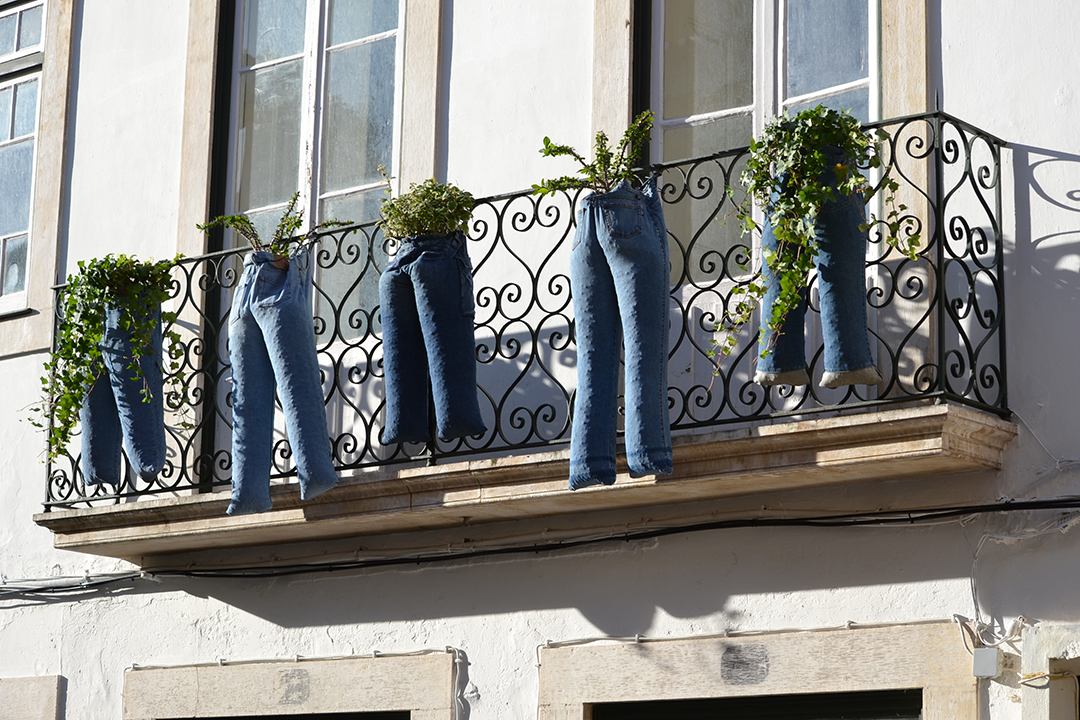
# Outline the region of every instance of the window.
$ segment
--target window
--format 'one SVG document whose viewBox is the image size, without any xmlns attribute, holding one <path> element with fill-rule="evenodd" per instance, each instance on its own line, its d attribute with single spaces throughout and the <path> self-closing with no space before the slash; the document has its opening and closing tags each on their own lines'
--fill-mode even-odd
<svg viewBox="0 0 1080 720">
<path fill-rule="evenodd" d="M 308 659 L 251 663 L 234 662 L 159 668 L 134 666 L 124 674 L 123 717 L 130 720 L 205 718 L 212 717 L 241 720 L 281 716 L 336 720 L 451 720 L 455 717 L 456 653 L 450 651 L 434 650 L 427 653 L 327 659 Z"/>
<path fill-rule="evenodd" d="M 978 683 L 971 673 L 971 658 L 954 623 L 930 622 L 920 624 L 736 636 L 654 640 L 629 643 L 611 641 L 546 647 L 540 651 L 538 720 L 591 717 L 597 720 L 732 718 L 776 718 L 780 720 L 820 720 L 824 718 L 923 718 L 927 720 L 975 720 L 979 715 Z"/>
<path fill-rule="evenodd" d="M 592 720 L 734 720 L 755 720 L 762 717 L 771 720 L 835 720 L 840 717 L 849 720 L 919 720 L 922 716 L 922 693 L 920 689 L 884 691 L 761 696 L 598 704 L 592 707 Z"/>
<path fill-rule="evenodd" d="M 19 5 L 0 13 L 0 313 L 22 310 L 27 306 L 27 266 L 29 254 L 33 185 L 39 110 L 40 67 L 42 62 L 43 2 Z"/>
<path fill-rule="evenodd" d="M 249 214 L 262 237 L 269 237 L 293 193 L 298 191 L 308 222 L 334 218 L 359 222 L 375 219 L 383 187 L 379 166 L 393 170 L 395 159 L 402 45 L 398 40 L 402 9 L 398 0 L 240 0 L 234 56 L 234 83 L 231 165 L 228 211 Z"/>
<path fill-rule="evenodd" d="M 847 109 L 864 122 L 877 118 L 877 0 L 783 0 L 777 1 L 655 0 L 638 4 L 638 12 L 648 14 L 644 21 L 650 23 L 651 65 L 646 69 L 638 58 L 638 76 L 648 75 L 650 105 L 657 115 L 652 146 L 652 162 L 679 160 L 748 145 L 753 133 L 781 111 L 795 112 L 818 104 Z"/>
</svg>

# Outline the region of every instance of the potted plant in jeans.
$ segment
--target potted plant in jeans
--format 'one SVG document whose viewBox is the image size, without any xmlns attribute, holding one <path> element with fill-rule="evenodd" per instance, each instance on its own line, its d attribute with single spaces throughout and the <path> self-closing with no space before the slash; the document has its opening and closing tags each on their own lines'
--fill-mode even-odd
<svg viewBox="0 0 1080 720">
<path fill-rule="evenodd" d="M 902 241 L 899 236 L 907 222 L 900 218 L 907 207 L 893 202 L 898 183 L 886 176 L 875 189 L 862 170 L 881 166 L 872 138 L 849 113 L 818 106 L 791 117 L 785 114 L 773 120 L 751 144 L 751 155 L 741 178 L 749 194 L 738 212 L 746 232 L 759 228 L 752 216 L 751 202 L 756 202 L 763 210 L 762 247 L 763 269 L 744 286 L 745 294 L 725 318 L 726 337 L 718 342 L 720 355 L 730 353 L 737 341 L 737 330 L 748 321 L 759 302 L 763 306 L 755 382 L 764 385 L 806 385 L 810 380 L 805 360 L 803 327 L 807 292 L 812 270 L 817 269 L 824 345 L 824 372 L 820 383 L 828 389 L 853 384 L 877 385 L 882 379 L 871 357 L 866 323 L 865 272 L 866 232 L 873 223 L 886 228 L 886 241 L 914 259 L 920 235 L 909 232 Z M 866 218 L 864 207 L 879 189 L 886 190 L 887 219 Z"/>
<path fill-rule="evenodd" d="M 292 196 L 268 246 L 263 244 L 249 218 L 243 215 L 221 216 L 198 228 L 206 231 L 219 226 L 230 228 L 250 242 L 253 251 L 245 257 L 243 272 L 234 292 L 229 321 L 229 352 L 232 375 L 233 432 L 232 437 L 232 500 L 226 512 L 231 515 L 265 512 L 271 508 L 270 480 L 275 392 L 279 393 L 302 496 L 305 501 L 337 486 L 339 479 L 332 461 L 332 448 L 327 428 L 313 322 L 311 249 L 315 234 L 322 229 L 349 224 L 335 219 L 320 223 L 299 238 L 293 237 L 302 225 L 303 210 L 295 210 L 299 193 Z"/>
<path fill-rule="evenodd" d="M 614 149 L 603 131 L 595 136 L 595 159 L 591 164 L 570 146 L 552 144 L 546 137 L 541 152 L 545 157 L 572 156 L 581 166 L 576 177 L 566 176 L 532 186 L 540 196 L 560 190 L 588 189 L 593 192 L 581 200 L 571 254 L 571 281 L 578 355 L 576 396 L 573 413 L 569 487 L 574 490 L 597 484 L 615 483 L 617 401 L 621 336 L 625 347 L 625 442 L 627 463 L 631 477 L 672 473 L 672 454 L 667 394 L 667 307 L 669 292 L 668 244 L 661 203 L 653 177 L 637 188 L 633 166 L 652 126 L 653 116 L 648 110 L 637 116 Z"/>
<path fill-rule="evenodd" d="M 169 297 L 172 286 L 171 270 L 178 259 L 144 263 L 129 255 L 111 255 L 78 263 L 79 272 L 70 276 L 58 296 L 61 317 L 51 356 L 45 365 L 43 401 L 33 409 L 40 420 L 33 423 L 48 430 L 47 460 L 55 460 L 66 448 L 77 424 L 81 423 L 81 468 L 86 485 L 105 483 L 118 487 L 122 476 L 121 446 L 126 446 L 128 459 L 137 476 L 152 481 L 165 464 L 163 334 L 178 343 L 176 332 L 162 333 L 162 322 L 172 323 L 176 314 L 161 311 L 161 303 Z M 167 364 L 177 388 L 184 382 L 175 357 Z"/>
<path fill-rule="evenodd" d="M 459 188 L 430 179 L 422 183 L 412 183 L 407 194 L 381 200 L 381 227 L 385 236 L 399 241 L 397 251 L 381 276 L 379 290 L 385 379 L 386 417 L 381 440 L 384 444 L 403 442 L 431 442 L 428 418 L 429 376 L 438 438 L 442 441 L 483 434 L 486 430 L 477 401 L 472 267 L 467 251 L 465 234 L 474 206 L 473 195 Z"/>
</svg>

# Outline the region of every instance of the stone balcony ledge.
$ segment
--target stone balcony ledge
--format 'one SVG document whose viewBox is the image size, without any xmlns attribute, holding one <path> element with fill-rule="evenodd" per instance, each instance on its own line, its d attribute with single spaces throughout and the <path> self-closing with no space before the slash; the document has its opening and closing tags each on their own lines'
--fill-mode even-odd
<svg viewBox="0 0 1080 720">
<path fill-rule="evenodd" d="M 616 484 L 571 492 L 567 487 L 569 449 L 419 467 L 389 468 L 343 475 L 340 487 L 302 504 L 296 484 L 275 485 L 272 489 L 274 508 L 264 514 L 227 517 L 228 493 L 210 493 L 70 510 L 56 510 L 35 515 L 35 522 L 53 531 L 56 548 L 127 559 L 139 565 L 154 565 L 154 556 L 428 530 L 471 524 L 636 507 L 674 504 L 775 491 L 941 475 L 1000 468 L 1002 448 L 1018 433 L 1014 423 L 958 405 L 938 404 L 830 417 L 763 424 L 703 434 L 681 434 L 674 439 L 674 475 L 630 478 L 622 464 Z"/>
</svg>

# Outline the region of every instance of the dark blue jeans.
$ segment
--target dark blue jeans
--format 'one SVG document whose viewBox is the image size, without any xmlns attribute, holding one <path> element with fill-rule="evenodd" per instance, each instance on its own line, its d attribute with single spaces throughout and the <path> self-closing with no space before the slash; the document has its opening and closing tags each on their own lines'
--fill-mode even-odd
<svg viewBox="0 0 1080 720">
<path fill-rule="evenodd" d="M 578 360 L 578 380 L 571 437 L 570 488 L 574 490 L 597 484 L 613 484 L 616 472 L 617 399 L 621 345 L 625 345 L 625 442 L 627 463 L 632 477 L 672 473 L 672 453 L 667 396 L 667 351 L 669 276 L 667 234 L 659 195 L 652 180 L 639 191 L 625 181 L 611 192 L 588 196 L 581 201 L 570 266 Z"/>
<path fill-rule="evenodd" d="M 815 229 L 819 243 L 817 266 L 820 309 L 824 347 L 822 386 L 832 388 L 853 384 L 879 384 L 881 378 L 873 362 L 868 341 L 865 278 L 865 258 L 866 234 L 858 228 L 864 221 L 862 196 L 846 196 L 837 192 L 835 201 L 827 202 L 819 213 Z M 766 327 L 759 340 L 760 351 L 770 350 L 767 355 L 758 359 L 754 381 L 762 385 L 806 385 L 810 381 L 804 352 L 804 329 L 806 294 L 804 290 L 802 303 L 788 313 L 777 337 Z M 774 275 L 766 265 L 763 271 L 767 287 L 761 310 L 763 327 L 780 291 Z M 843 158 L 837 153 L 828 153 L 827 170 L 822 180 L 835 188 L 836 180 L 832 167 Z M 762 238 L 763 248 L 776 251 L 777 243 L 771 224 L 766 220 Z"/>
<path fill-rule="evenodd" d="M 106 311 L 104 335 L 101 343 L 103 370 L 87 395 L 80 413 L 82 429 L 81 465 L 86 484 L 108 483 L 117 486 L 121 480 L 122 466 L 121 445 L 126 444 L 129 461 L 137 474 L 144 479 L 152 480 L 163 467 L 165 460 L 165 438 L 163 402 L 162 337 L 159 312 L 150 347 L 145 349 L 139 360 L 142 377 L 137 376 L 131 366 L 133 358 L 130 332 L 120 327 L 120 310 L 110 306 Z M 150 395 L 148 402 L 144 395 L 144 388 Z"/>
<path fill-rule="evenodd" d="M 292 256 L 287 270 L 276 267 L 271 252 L 254 252 L 246 257 L 242 276 L 235 290 L 229 324 L 229 351 L 233 382 L 232 501 L 226 513 L 233 515 L 263 512 L 271 508 L 270 476 L 276 391 L 280 397 L 291 450 L 295 460 L 302 499 L 309 499 L 338 485 L 339 480 L 332 461 L 332 448 L 328 433 L 313 324 L 311 249 L 309 245 Z"/>
<path fill-rule="evenodd" d="M 482 434 L 486 431 L 477 399 L 472 268 L 467 252 L 465 236 L 459 232 L 452 235 L 424 235 L 405 239 L 380 278 L 380 295 L 386 403 L 386 420 L 382 440 L 383 444 L 430 441 L 428 414 L 429 376 L 439 439 L 445 440 Z"/>
</svg>

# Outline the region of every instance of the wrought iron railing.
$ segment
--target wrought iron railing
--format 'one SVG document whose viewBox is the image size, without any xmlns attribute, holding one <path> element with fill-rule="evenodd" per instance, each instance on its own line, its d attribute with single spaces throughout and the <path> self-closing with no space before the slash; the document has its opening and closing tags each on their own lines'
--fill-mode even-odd
<svg viewBox="0 0 1080 720">
<path fill-rule="evenodd" d="M 1007 416 L 1001 224 L 1000 140 L 948 115 L 933 112 L 874 124 L 889 133 L 881 148 L 888 174 L 898 181 L 908 227 L 922 235 L 923 245 L 915 261 L 887 248 L 878 229 L 871 229 L 866 264 L 871 347 L 884 380 L 881 385 L 820 389 L 822 349 L 816 318 L 816 293 L 811 289 L 806 355 L 814 382 L 807 387 L 763 387 L 752 382 L 757 333 L 748 327 L 731 355 L 716 364 L 709 352 L 715 324 L 758 260 L 751 237 L 741 236 L 733 213 L 742 196 L 737 180 L 748 152 L 745 148 L 658 166 L 671 249 L 669 409 L 675 433 L 731 424 L 917 402 L 955 402 Z M 573 314 L 568 269 L 577 195 L 541 199 L 519 192 L 479 200 L 468 236 L 475 274 L 478 391 L 488 430 L 483 436 L 425 445 L 382 445 L 379 439 L 384 402 L 377 286 L 379 275 L 395 248 L 372 223 L 323 234 L 317 249 L 316 329 L 324 394 L 336 465 L 341 472 L 414 461 L 436 462 L 486 454 L 506 454 L 560 445 L 569 439 L 576 376 Z M 129 471 L 119 487 L 84 485 L 75 451 L 48 467 L 46 508 L 121 502 L 135 497 L 217 489 L 230 484 L 230 371 L 227 349 L 228 302 L 240 274 L 242 252 L 226 251 L 184 260 L 178 265 L 173 293 L 187 388 L 185 407 L 170 407 L 167 466 L 155 481 L 144 481 Z M 295 474 L 279 411 L 272 474 L 286 480 Z"/>
</svg>

